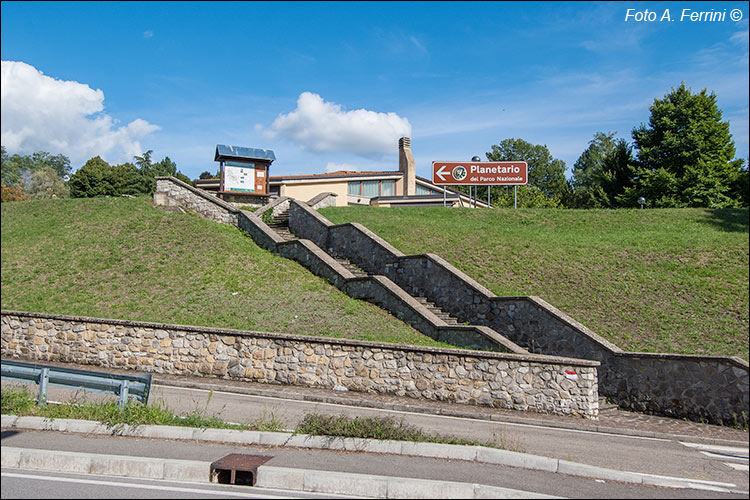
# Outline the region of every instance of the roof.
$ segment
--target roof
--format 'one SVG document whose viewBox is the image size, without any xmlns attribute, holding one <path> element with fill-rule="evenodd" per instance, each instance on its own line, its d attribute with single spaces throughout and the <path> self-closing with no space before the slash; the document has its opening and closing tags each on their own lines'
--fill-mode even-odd
<svg viewBox="0 0 750 500">
<path fill-rule="evenodd" d="M 269 176 L 269 182 L 278 182 L 292 180 L 312 180 L 321 179 L 344 178 L 380 177 L 385 175 L 396 176 L 403 176 L 403 172 L 399 171 L 342 171 L 329 172 L 322 174 L 290 175 L 292 176 Z"/>
<path fill-rule="evenodd" d="M 273 151 L 269 150 L 245 147 L 237 146 L 230 146 L 219 144 L 217 143 L 214 161 L 221 161 L 234 159 L 255 160 L 268 160 L 273 161 L 276 159 Z"/>
</svg>

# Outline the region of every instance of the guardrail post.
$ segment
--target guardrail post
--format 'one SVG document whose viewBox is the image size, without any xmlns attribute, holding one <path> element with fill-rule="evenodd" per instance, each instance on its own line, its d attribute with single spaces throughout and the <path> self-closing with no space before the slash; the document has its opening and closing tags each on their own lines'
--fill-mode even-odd
<svg viewBox="0 0 750 500">
<path fill-rule="evenodd" d="M 129 380 L 124 380 L 120 383 L 119 406 L 118 404 L 120 410 L 124 409 L 127 402 L 129 389 Z"/>
<path fill-rule="evenodd" d="M 46 404 L 47 398 L 47 390 L 49 378 L 49 368 L 45 367 L 41 369 L 39 383 L 40 388 L 39 393 L 37 404 L 40 405 Z"/>
</svg>

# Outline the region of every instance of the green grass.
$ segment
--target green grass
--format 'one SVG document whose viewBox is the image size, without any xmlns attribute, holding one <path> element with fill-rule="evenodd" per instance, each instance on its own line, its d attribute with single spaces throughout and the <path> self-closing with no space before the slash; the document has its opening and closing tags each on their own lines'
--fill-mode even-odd
<svg viewBox="0 0 750 500">
<path fill-rule="evenodd" d="M 36 396 L 31 394 L 27 388 L 11 386 L 3 389 L 1 395 L 3 415 L 36 416 L 52 419 L 58 418 L 71 419 L 94 420 L 110 426 L 125 425 L 134 427 L 140 425 L 163 425 L 187 427 L 265 431 L 283 431 L 283 424 L 272 415 L 264 415 L 251 422 L 229 423 L 224 421 L 216 415 L 208 415 L 197 409 L 183 416 L 177 415 L 161 400 L 152 405 L 146 405 L 130 400 L 123 409 L 118 408 L 118 401 L 79 401 L 73 400 L 55 404 L 36 405 Z"/>
<path fill-rule="evenodd" d="M 3 389 L 0 396 L 3 415 L 38 416 L 50 419 L 60 418 L 98 421 L 110 427 L 125 425 L 132 427 L 143 425 L 164 425 L 190 427 L 280 432 L 284 431 L 284 424 L 272 414 L 265 414 L 254 421 L 235 423 L 226 422 L 217 415 L 206 415 L 204 410 L 195 410 L 184 416 L 177 415 L 161 401 L 153 405 L 146 405 L 130 400 L 121 411 L 116 401 L 94 402 L 72 400 L 55 404 L 37 405 L 34 395 L 25 386 L 10 386 Z M 336 437 L 427 442 L 461 445 L 480 445 L 522 451 L 516 443 L 508 441 L 503 434 L 495 434 L 492 440 L 481 442 L 450 436 L 429 433 L 391 417 L 361 417 L 333 416 L 309 412 L 296 427 L 293 433 Z"/>
<path fill-rule="evenodd" d="M 748 210 L 669 209 L 653 210 L 567 210 L 497 209 L 487 210 L 424 208 L 328 207 L 319 211 L 334 223 L 360 222 L 406 254 L 437 253 L 499 296 L 536 295 L 567 313 L 603 337 L 627 350 L 738 356 L 748 360 L 748 255 Z"/>
<path fill-rule="evenodd" d="M 350 298 L 297 263 L 260 248 L 246 235 L 234 227 L 205 220 L 194 214 L 170 213 L 155 208 L 150 198 L 113 198 L 37 200 L 2 204 L 2 256 L 1 303 L 3 309 L 241 329 L 433 346 L 448 346 L 421 334 L 377 306 Z"/>
<path fill-rule="evenodd" d="M 482 442 L 454 436 L 428 433 L 417 427 L 391 417 L 350 417 L 343 415 L 338 416 L 315 413 L 304 414 L 303 420 L 297 426 L 295 433 L 302 434 L 348 438 L 355 438 L 420 442 L 473 446 L 484 446 L 521 451 L 520 447 L 515 442 L 511 443 L 502 435 L 495 434 L 492 440 Z"/>
</svg>

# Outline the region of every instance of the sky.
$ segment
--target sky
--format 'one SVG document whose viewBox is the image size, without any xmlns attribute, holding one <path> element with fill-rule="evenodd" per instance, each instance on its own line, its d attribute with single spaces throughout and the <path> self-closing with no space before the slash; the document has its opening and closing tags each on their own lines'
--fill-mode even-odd
<svg viewBox="0 0 750 500">
<path fill-rule="evenodd" d="M 567 163 L 567 175 L 596 132 L 616 132 L 616 137 L 632 142 L 632 129 L 649 121 L 649 107 L 683 82 L 695 93 L 705 88 L 714 94 L 733 135 L 738 157 L 747 160 L 749 127 L 748 2 L 56 2 L 1 1 L 0 6 L 0 48 L 2 63 L 1 143 L 9 153 L 47 152 L 69 156 L 74 171 L 97 154 L 112 164 L 126 162 L 150 149 L 155 160 L 169 156 L 190 179 L 219 169 L 213 158 L 217 143 L 274 150 L 271 175 L 315 174 L 339 170 L 398 170 L 398 137 L 410 136 L 418 174 L 431 179 L 432 161 L 464 161 L 485 154 L 507 137 L 546 145 L 553 156 Z"/>
</svg>

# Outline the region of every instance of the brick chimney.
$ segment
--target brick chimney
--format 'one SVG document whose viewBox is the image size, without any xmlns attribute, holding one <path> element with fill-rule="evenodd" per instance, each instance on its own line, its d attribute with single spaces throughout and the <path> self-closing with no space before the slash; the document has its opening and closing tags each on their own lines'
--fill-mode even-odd
<svg viewBox="0 0 750 500">
<path fill-rule="evenodd" d="M 399 171 L 404 173 L 403 181 L 404 183 L 404 195 L 416 195 L 415 166 L 415 162 L 412 154 L 410 137 L 401 137 L 398 142 L 399 148 Z"/>
</svg>

